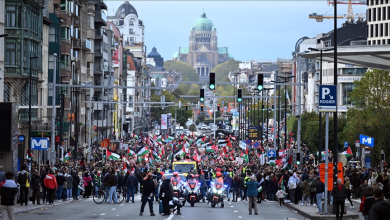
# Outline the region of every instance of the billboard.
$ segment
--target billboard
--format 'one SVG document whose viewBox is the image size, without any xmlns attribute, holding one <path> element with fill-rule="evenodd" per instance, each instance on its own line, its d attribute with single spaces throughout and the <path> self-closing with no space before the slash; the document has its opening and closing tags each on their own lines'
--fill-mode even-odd
<svg viewBox="0 0 390 220">
<path fill-rule="evenodd" d="M 365 145 L 370 147 L 374 147 L 374 138 L 366 135 L 360 134 L 359 137 L 360 144 Z"/>
<path fill-rule="evenodd" d="M 161 129 L 167 129 L 167 114 L 162 114 L 161 117 Z"/>
</svg>

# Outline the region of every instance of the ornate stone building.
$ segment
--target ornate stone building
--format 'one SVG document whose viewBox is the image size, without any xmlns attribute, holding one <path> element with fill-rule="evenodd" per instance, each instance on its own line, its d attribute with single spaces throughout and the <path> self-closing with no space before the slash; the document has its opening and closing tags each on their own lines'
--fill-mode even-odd
<svg viewBox="0 0 390 220">
<path fill-rule="evenodd" d="M 209 76 L 209 72 L 217 65 L 226 61 L 233 58 L 228 52 L 228 47 L 218 47 L 218 41 L 216 28 L 213 24 L 211 20 L 207 18 L 206 14 L 203 12 L 200 18 L 196 20 L 194 24 L 191 29 L 189 40 L 189 47 L 179 47 L 179 51 L 173 55 L 173 60 L 179 60 L 187 63 L 194 67 L 198 75 L 202 78 L 206 78 Z"/>
</svg>

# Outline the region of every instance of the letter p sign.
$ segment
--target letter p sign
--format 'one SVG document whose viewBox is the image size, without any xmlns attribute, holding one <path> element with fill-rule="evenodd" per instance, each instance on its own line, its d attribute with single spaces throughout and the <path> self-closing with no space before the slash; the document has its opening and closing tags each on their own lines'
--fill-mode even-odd
<svg viewBox="0 0 390 220">
<path fill-rule="evenodd" d="M 322 95 L 321 99 L 325 99 L 326 95 L 329 95 L 330 93 L 330 89 L 325 87 L 323 87 L 322 90 Z"/>
</svg>

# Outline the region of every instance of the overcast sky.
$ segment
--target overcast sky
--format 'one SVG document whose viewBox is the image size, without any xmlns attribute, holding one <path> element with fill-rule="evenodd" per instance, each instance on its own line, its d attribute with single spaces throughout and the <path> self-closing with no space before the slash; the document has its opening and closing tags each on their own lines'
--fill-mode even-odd
<svg viewBox="0 0 390 220">
<path fill-rule="evenodd" d="M 333 14 L 333 7 L 327 5 L 327 1 L 129 1 L 137 10 L 139 18 L 144 21 L 145 29 L 145 43 L 149 53 L 154 45 L 165 60 L 170 60 L 179 47 L 189 47 L 188 41 L 192 25 L 200 16 L 203 10 L 217 29 L 218 43 L 220 47 L 226 46 L 235 59 L 243 61 L 252 59 L 275 60 L 279 57 L 290 58 L 296 42 L 300 38 L 304 36 L 313 37 L 319 33 L 325 33 L 333 29 L 333 19 L 317 22 L 313 19 L 308 19 L 308 15 L 312 13 L 325 14 Z M 111 15 L 124 1 L 107 1 L 108 14 Z M 353 6 L 354 13 L 365 13 L 366 6 Z M 347 5 L 338 5 L 338 14 L 347 14 Z M 338 19 L 339 26 L 346 20 Z"/>
</svg>

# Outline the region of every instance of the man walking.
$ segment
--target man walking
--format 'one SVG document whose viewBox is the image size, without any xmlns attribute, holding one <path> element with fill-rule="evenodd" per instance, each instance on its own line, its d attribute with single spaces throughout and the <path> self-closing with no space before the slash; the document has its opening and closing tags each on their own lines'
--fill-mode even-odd
<svg viewBox="0 0 390 220">
<path fill-rule="evenodd" d="M 40 178 L 38 170 L 34 170 L 34 173 L 31 178 L 31 184 L 33 192 L 32 195 L 32 201 L 34 205 L 35 203 L 36 200 L 37 202 L 37 204 L 40 205 L 39 193 L 41 184 L 41 176 Z"/>
<path fill-rule="evenodd" d="M 26 170 L 26 168 L 27 167 L 23 166 L 20 168 L 22 169 L 19 173 L 17 179 L 17 181 L 20 186 L 20 203 L 22 207 L 23 205 L 24 202 L 27 207 L 28 203 L 28 190 L 30 186 L 30 176 Z"/>
<path fill-rule="evenodd" d="M 337 186 L 333 188 L 332 194 L 333 198 L 334 206 L 335 204 L 336 219 L 338 220 L 342 219 L 344 211 L 346 195 L 346 189 L 344 185 L 343 186 L 342 181 L 339 177 L 339 179 L 337 179 Z M 341 207 L 341 213 L 340 210 L 340 205 Z"/>
<path fill-rule="evenodd" d="M 127 198 L 126 203 L 129 203 L 130 198 L 130 194 L 131 192 L 132 199 L 132 203 L 134 203 L 134 199 L 135 191 L 138 190 L 138 181 L 134 174 L 134 172 L 131 172 L 129 176 L 126 178 L 125 178 L 126 180 L 124 184 L 124 188 L 126 189 Z M 129 174 L 129 171 L 128 172 Z"/>
<path fill-rule="evenodd" d="M 9 172 L 8 171 L 5 175 L 6 180 L 0 184 L 1 204 L 1 213 L 4 220 L 14 220 L 14 205 L 15 195 L 16 195 L 18 191 L 18 187 L 13 179 L 13 173 Z"/>
<path fill-rule="evenodd" d="M 150 173 L 148 173 L 148 176 L 144 179 L 141 180 L 141 184 L 143 188 L 142 197 L 142 201 L 140 213 L 139 215 L 142 216 L 144 211 L 144 206 L 145 208 L 146 203 L 149 203 L 149 207 L 150 213 L 151 216 L 155 216 L 154 212 L 153 211 L 153 200 L 155 189 L 155 184 L 153 180 L 153 175 Z"/>
<path fill-rule="evenodd" d="M 322 215 L 322 196 L 324 192 L 325 188 L 324 182 L 323 184 L 320 180 L 320 178 L 318 175 L 317 179 L 316 192 L 315 190 L 316 196 L 318 209 L 318 213 L 315 214 L 319 214 Z"/>
<path fill-rule="evenodd" d="M 161 216 L 169 216 L 170 214 L 169 201 L 173 199 L 173 188 L 171 183 L 169 179 L 168 180 L 164 174 L 161 179 L 162 180 L 162 184 L 160 190 L 160 197 L 162 201 L 164 210 L 164 214 Z"/>
</svg>

